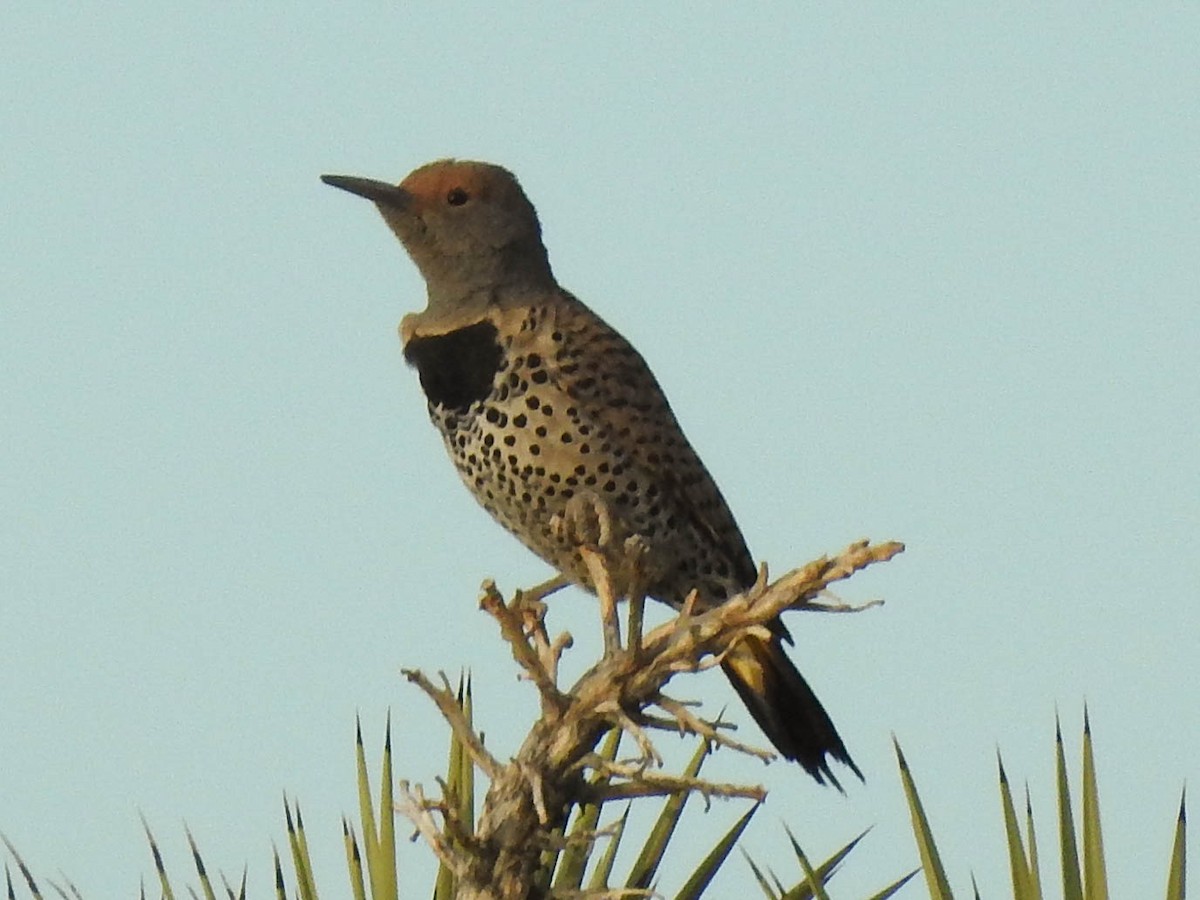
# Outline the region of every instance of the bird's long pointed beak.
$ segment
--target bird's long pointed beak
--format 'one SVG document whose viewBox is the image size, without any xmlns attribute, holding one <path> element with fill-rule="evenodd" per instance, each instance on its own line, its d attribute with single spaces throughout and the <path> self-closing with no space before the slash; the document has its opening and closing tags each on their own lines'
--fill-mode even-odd
<svg viewBox="0 0 1200 900">
<path fill-rule="evenodd" d="M 400 187 L 383 181 L 353 176 L 331 175 L 321 175 L 321 180 L 327 184 L 380 204 L 400 208 L 406 207 L 411 199 L 411 195 Z"/>
</svg>

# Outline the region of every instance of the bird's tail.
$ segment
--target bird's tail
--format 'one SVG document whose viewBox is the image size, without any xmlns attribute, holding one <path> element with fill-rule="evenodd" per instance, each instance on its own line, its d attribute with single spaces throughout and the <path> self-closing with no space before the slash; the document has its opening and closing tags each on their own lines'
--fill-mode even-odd
<svg viewBox="0 0 1200 900">
<path fill-rule="evenodd" d="M 797 761 L 820 783 L 830 782 L 841 791 L 841 786 L 831 771 L 827 756 L 844 763 L 862 780 L 862 774 L 850 757 L 831 719 L 810 687 L 785 653 L 780 637 L 776 636 L 768 640 L 752 637 L 743 640 L 726 657 L 722 664 L 723 669 L 749 711 L 780 754 L 788 759 Z"/>
</svg>

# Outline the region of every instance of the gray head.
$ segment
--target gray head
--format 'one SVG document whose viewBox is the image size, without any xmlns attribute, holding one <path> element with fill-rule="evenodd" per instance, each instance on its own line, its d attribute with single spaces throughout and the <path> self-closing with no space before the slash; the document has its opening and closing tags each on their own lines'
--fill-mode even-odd
<svg viewBox="0 0 1200 900">
<path fill-rule="evenodd" d="M 431 308 L 477 302 L 481 293 L 503 294 L 507 288 L 545 288 L 554 284 L 535 209 L 510 171 L 489 163 L 448 159 L 430 163 L 413 171 L 398 185 L 358 177 L 323 175 L 322 181 L 373 201 L 426 280 Z"/>
</svg>

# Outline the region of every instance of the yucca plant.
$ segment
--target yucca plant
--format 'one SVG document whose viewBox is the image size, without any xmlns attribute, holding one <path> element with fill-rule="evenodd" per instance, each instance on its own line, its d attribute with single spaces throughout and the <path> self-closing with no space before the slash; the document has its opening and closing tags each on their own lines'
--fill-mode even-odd
<svg viewBox="0 0 1200 900">
<path fill-rule="evenodd" d="M 1082 786 L 1082 823 L 1076 828 L 1060 723 L 1055 723 L 1055 768 L 1058 812 L 1059 862 L 1063 900 L 1107 900 L 1109 895 L 1091 725 L 1085 708 L 1083 731 Z M 1024 834 L 1004 765 L 998 754 L 998 778 L 1012 889 L 1014 900 L 1044 900 L 1043 882 L 1031 800 L 1026 789 Z M 953 894 L 910 769 L 898 742 L 894 742 L 902 783 L 911 812 L 913 831 L 931 900 L 951 900 Z M 1181 900 L 1185 897 L 1186 855 L 1186 793 L 1181 797 L 1166 881 L 1166 900 Z"/>
<path fill-rule="evenodd" d="M 349 881 L 354 900 L 396 900 L 400 895 L 396 858 L 396 813 L 404 814 L 440 860 L 433 898 L 604 897 L 668 896 L 659 882 L 660 866 L 692 794 L 748 799 L 752 803 L 672 894 L 680 900 L 702 897 L 726 862 L 766 793 L 761 786 L 706 782 L 700 772 L 709 753 L 717 745 L 757 757 L 765 754 L 731 739 L 721 718 L 709 722 L 661 692 L 664 685 L 677 672 L 699 668 L 786 608 L 821 608 L 814 600 L 829 583 L 899 552 L 899 545 L 870 546 L 863 541 L 836 558 L 819 560 L 768 585 L 764 574 L 753 590 L 703 614 L 685 606 L 677 618 L 643 636 L 639 600 L 632 600 L 624 646 L 617 626 L 615 597 L 605 595 L 604 558 L 595 559 L 606 641 L 604 657 L 566 692 L 557 686 L 557 660 L 570 641 L 548 637 L 539 596 L 518 593 L 509 603 L 487 584 L 481 605 L 495 619 L 514 658 L 539 693 L 543 710 L 522 745 L 507 764 L 493 756 L 477 731 L 469 679 L 461 679 L 456 690 L 412 670 L 405 675 L 435 702 L 451 733 L 446 776 L 436 798 L 393 776 L 390 716 L 386 730 L 377 799 L 371 787 L 361 729 L 355 728 L 359 820 L 341 822 Z M 1091 731 L 1085 712 L 1080 828 L 1075 826 L 1060 728 L 1056 735 L 1059 855 L 1064 900 L 1104 900 L 1108 894 Z M 832 896 L 829 883 L 863 834 L 815 865 L 789 832 L 798 873 L 787 881 L 746 854 L 747 880 L 771 900 L 823 900 Z M 1039 900 L 1044 896 L 1038 844 L 1028 794 L 1023 826 L 1001 761 L 1000 788 L 1014 900 Z M 897 742 L 896 751 L 902 785 L 908 799 L 921 867 L 878 890 L 871 900 L 891 898 L 920 870 L 933 900 L 953 896 L 910 769 Z M 284 798 L 287 850 L 272 854 L 277 897 L 316 900 L 318 890 L 299 802 Z M 665 773 L 648 734 L 657 727 L 696 735 L 698 747 L 683 772 Z M 185 832 L 199 884 L 185 888 L 188 897 L 245 899 L 247 877 L 212 879 L 190 832 Z M 625 872 L 617 874 L 618 850 L 635 842 L 628 825 L 630 807 L 660 801 L 663 805 Z M 1182 800 L 1165 889 L 1168 900 L 1183 900 L 1185 888 L 1185 818 Z M 174 898 L 177 892 L 149 826 L 146 830 L 161 897 Z M 487 830 L 517 818 L 527 839 L 521 846 L 498 846 Z M 37 880 L 8 840 L 4 841 L 31 897 L 43 897 Z M 46 882 L 60 898 L 82 897 L 72 882 Z M 17 897 L 11 867 L 6 863 L 7 896 Z M 620 757 L 623 738 L 632 741 L 634 757 Z M 507 883 L 492 877 L 507 863 Z"/>
<path fill-rule="evenodd" d="M 684 812 L 686 794 L 668 797 L 624 876 L 615 876 L 617 850 L 632 840 L 626 828 L 631 800 L 605 827 L 600 824 L 605 803 L 581 804 L 574 811 L 566 839 L 543 857 L 544 867 L 538 890 L 549 896 L 638 896 L 663 887 L 655 883 L 657 871 Z M 357 900 L 396 900 L 401 895 L 397 878 L 390 721 L 385 730 L 378 800 L 373 799 L 360 726 L 356 728 L 355 746 L 359 793 L 359 825 L 342 820 L 351 897 Z M 1056 726 L 1055 761 L 1058 807 L 1056 824 L 1063 900 L 1104 900 L 1108 895 L 1092 734 L 1086 714 L 1083 735 L 1082 817 L 1076 827 L 1061 730 Z M 1032 806 L 1026 793 L 1023 830 L 1002 760 L 998 762 L 998 778 L 1014 900 L 1042 900 L 1044 891 Z M 752 880 L 769 900 L 820 900 L 834 896 L 828 882 L 863 838 L 862 833 L 815 866 L 789 832 L 800 880 L 788 888 L 774 871 L 742 851 Z M 885 900 L 898 892 L 918 871 L 923 871 L 930 900 L 954 897 L 907 760 L 897 742 L 895 746 L 902 788 L 908 801 L 921 866 L 871 896 L 870 900 Z M 319 896 L 299 803 L 284 799 L 288 854 L 272 854 L 276 896 L 313 900 Z M 756 802 L 735 822 L 672 896 L 679 900 L 702 897 L 759 807 Z M 246 872 L 231 881 L 223 872 L 215 885 L 191 832 L 184 830 L 199 885 L 179 889 L 179 896 L 246 900 Z M 464 764 L 462 748 L 453 733 L 445 782 L 447 795 L 459 798 L 461 816 L 465 821 L 477 804 L 473 770 Z M 1184 900 L 1186 875 L 1186 797 L 1180 804 L 1166 879 L 1165 900 Z M 145 825 L 161 898 L 175 898 L 179 879 L 169 876 L 158 842 Z M 31 898 L 43 897 L 40 884 L 11 843 L 3 839 Z M 448 900 L 458 895 L 454 873 L 442 865 L 436 879 L 433 900 Z M 57 897 L 80 898 L 84 895 L 69 880 L 45 881 Z M 472 718 L 470 681 L 460 683 L 456 698 L 468 721 Z M 697 777 L 709 748 L 701 742 L 683 774 Z M 605 739 L 599 753 L 615 760 L 622 732 L 614 729 Z M 12 900 L 18 896 L 11 869 L 6 862 L 6 896 Z M 284 858 L 292 864 L 285 872 Z"/>
</svg>

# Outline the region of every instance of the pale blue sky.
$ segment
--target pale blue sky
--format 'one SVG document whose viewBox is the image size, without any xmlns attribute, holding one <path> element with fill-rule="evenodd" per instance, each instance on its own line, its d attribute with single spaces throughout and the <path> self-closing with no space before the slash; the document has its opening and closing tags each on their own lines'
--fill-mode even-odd
<svg viewBox="0 0 1200 900">
<path fill-rule="evenodd" d="M 763 770 L 722 753 L 713 773 L 764 779 L 773 795 L 743 843 L 761 859 L 787 854 L 782 819 L 816 855 L 876 825 L 842 879 L 851 896 L 881 885 L 917 861 L 889 746 L 893 731 L 905 745 L 958 888 L 975 872 L 991 896 L 1007 891 L 993 762 L 996 745 L 1043 817 L 1052 815 L 1052 715 L 1060 708 L 1074 759 L 1085 698 L 1096 730 L 1114 897 L 1159 893 L 1181 784 L 1200 775 L 1200 705 L 1197 701 L 1200 319 L 1200 10 L 1181 3 L 964 11 L 958 4 L 774 7 L 520 4 L 502 15 L 480 4 L 208 6 L 185 13 L 148 2 L 102 12 L 8 3 L 0 14 L 3 245 L 0 296 L 0 827 L 40 873 L 66 872 L 90 897 L 129 896 L 150 868 L 136 813 L 145 811 L 177 872 L 188 870 L 179 821 L 190 823 L 213 868 L 250 868 L 255 890 L 266 891 L 270 840 L 282 841 L 280 791 L 302 798 L 321 885 L 344 888 L 338 816 L 355 808 L 351 738 L 357 709 L 376 755 L 386 709 L 394 714 L 399 775 L 428 782 L 442 766 L 446 734 L 434 709 L 397 676 L 400 666 L 475 670 L 482 723 L 498 753 L 513 747 L 535 704 L 474 598 L 484 576 L 508 589 L 542 580 L 548 570 L 487 519 L 457 482 L 399 352 L 395 323 L 424 300 L 417 274 L 369 205 L 319 184 L 322 171 L 392 178 L 446 154 L 487 159 L 514 169 L 538 207 L 559 279 L 630 337 L 651 363 L 759 556 L 779 571 L 863 536 L 906 540 L 908 554 L 846 588 L 846 599 L 888 598 L 885 608 L 857 617 L 796 617 L 797 656 L 869 780 L 844 798 L 782 765 Z M 596 649 L 594 607 L 576 595 L 556 602 L 551 622 L 581 640 L 568 669 L 577 673 Z M 742 808 L 718 805 L 668 873 L 667 885 Z M 429 890 L 431 854 L 406 844 L 401 865 L 411 895 Z M 714 674 L 675 689 L 718 708 L 735 698 Z"/>
</svg>

